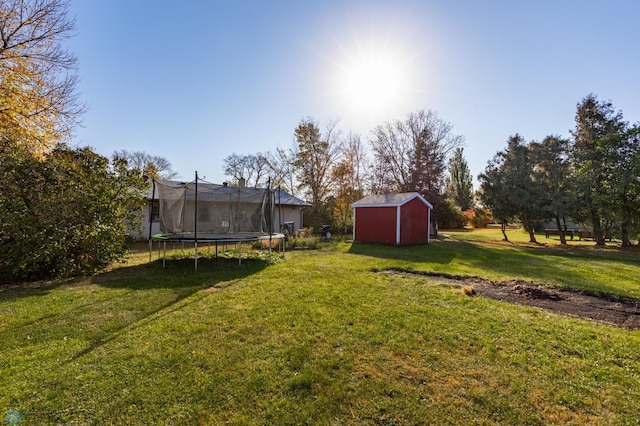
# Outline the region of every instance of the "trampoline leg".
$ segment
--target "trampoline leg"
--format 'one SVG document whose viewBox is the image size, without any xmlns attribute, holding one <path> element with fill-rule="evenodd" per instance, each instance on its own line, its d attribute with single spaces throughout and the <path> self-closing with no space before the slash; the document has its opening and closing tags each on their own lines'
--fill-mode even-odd
<svg viewBox="0 0 640 426">
<path fill-rule="evenodd" d="M 163 242 L 163 268 L 165 268 L 166 262 L 166 242 Z"/>
<path fill-rule="evenodd" d="M 239 244 L 239 265 L 241 265 L 242 249 L 242 241 L 240 241 Z"/>
<path fill-rule="evenodd" d="M 195 248 L 195 271 L 199 270 L 198 269 L 198 245 L 197 240 L 194 244 Z"/>
</svg>

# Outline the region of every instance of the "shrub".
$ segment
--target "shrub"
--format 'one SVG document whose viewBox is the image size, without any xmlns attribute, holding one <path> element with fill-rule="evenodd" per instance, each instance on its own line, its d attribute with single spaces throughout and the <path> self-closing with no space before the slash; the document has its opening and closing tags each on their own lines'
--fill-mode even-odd
<svg viewBox="0 0 640 426">
<path fill-rule="evenodd" d="M 31 152 L 18 148 L 0 161 L 0 179 L 4 188 L 0 194 L 0 216 L 3 220 L 3 225 L 0 229 L 0 281 L 23 281 L 93 273 L 122 258 L 130 240 L 125 227 L 138 221 L 143 203 L 144 182 L 137 172 L 127 169 L 126 163 L 117 161 L 113 163 L 88 148 L 71 149 L 65 145 L 61 145 L 41 158 L 34 157 Z"/>
<path fill-rule="evenodd" d="M 478 228 L 485 228 L 488 224 L 493 222 L 493 218 L 490 211 L 488 209 L 480 207 L 476 207 L 471 209 L 472 215 L 471 213 L 471 218 L 470 223 L 473 227 Z"/>
<path fill-rule="evenodd" d="M 448 229 L 463 228 L 466 223 L 466 219 L 462 211 L 455 203 L 453 199 L 447 198 L 438 206 L 437 217 L 438 215 L 438 224 L 440 228 Z"/>
</svg>

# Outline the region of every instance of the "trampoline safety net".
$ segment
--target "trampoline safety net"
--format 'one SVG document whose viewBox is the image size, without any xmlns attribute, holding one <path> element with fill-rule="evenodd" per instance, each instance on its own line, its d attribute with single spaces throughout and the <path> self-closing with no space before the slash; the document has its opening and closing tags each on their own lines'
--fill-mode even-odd
<svg viewBox="0 0 640 426">
<path fill-rule="evenodd" d="M 155 181 L 157 197 L 160 207 L 160 230 L 164 236 L 178 235 L 205 238 L 207 235 L 229 237 L 247 235 L 269 235 L 274 211 L 274 202 L 270 189 L 258 188 L 247 188 L 199 182 L 186 183 L 171 181 Z"/>
</svg>

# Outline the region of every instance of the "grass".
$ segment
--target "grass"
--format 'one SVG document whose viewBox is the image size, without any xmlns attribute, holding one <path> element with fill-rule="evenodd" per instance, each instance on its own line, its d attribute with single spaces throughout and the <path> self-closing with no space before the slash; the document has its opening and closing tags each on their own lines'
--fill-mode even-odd
<svg viewBox="0 0 640 426">
<path fill-rule="evenodd" d="M 637 424 L 640 420 L 640 333 L 469 295 L 465 291 L 422 277 L 380 274 L 375 270 L 399 268 L 501 279 L 517 278 L 640 298 L 640 262 L 636 251 L 593 247 L 593 243 L 574 242 L 563 248 L 554 239 L 532 246 L 524 235 L 511 231 L 513 243 L 503 243 L 497 230 L 465 232 L 451 232 L 427 246 L 405 247 L 319 242 L 315 250 L 288 251 L 284 256 L 247 256 L 239 266 L 237 257 L 202 258 L 196 273 L 191 260 L 180 249 L 164 270 L 158 259 L 149 264 L 144 248 L 132 255 L 130 262 L 96 277 L 2 288 L 0 292 L 0 415 L 16 409 L 25 424 L 470 424 Z"/>
</svg>

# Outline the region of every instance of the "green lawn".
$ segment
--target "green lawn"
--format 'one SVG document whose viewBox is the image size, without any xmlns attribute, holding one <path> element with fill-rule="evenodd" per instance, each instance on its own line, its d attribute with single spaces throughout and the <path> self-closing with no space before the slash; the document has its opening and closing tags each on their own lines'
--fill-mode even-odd
<svg viewBox="0 0 640 426">
<path fill-rule="evenodd" d="M 640 330 L 632 331 L 478 297 L 464 296 L 459 288 L 419 276 L 388 275 L 375 272 L 389 267 L 502 280 L 515 278 L 640 298 L 640 254 L 637 249 L 595 248 L 592 242 L 571 242 L 566 248 L 541 236 L 539 245 L 529 244 L 526 234 L 511 230 L 512 243 L 504 243 L 498 230 L 448 232 L 428 246 L 396 247 L 338 242 L 317 244 L 318 250 L 291 251 L 270 259 L 263 254 L 238 262 L 237 257 L 201 259 L 196 273 L 191 259 L 171 259 L 164 270 L 156 257 L 150 264 L 144 248 L 132 255 L 130 262 L 96 277 L 0 288 L 0 416 L 20 414 L 22 424 L 326 424 L 330 425 L 483 424 L 635 424 L 640 423 Z"/>
</svg>

